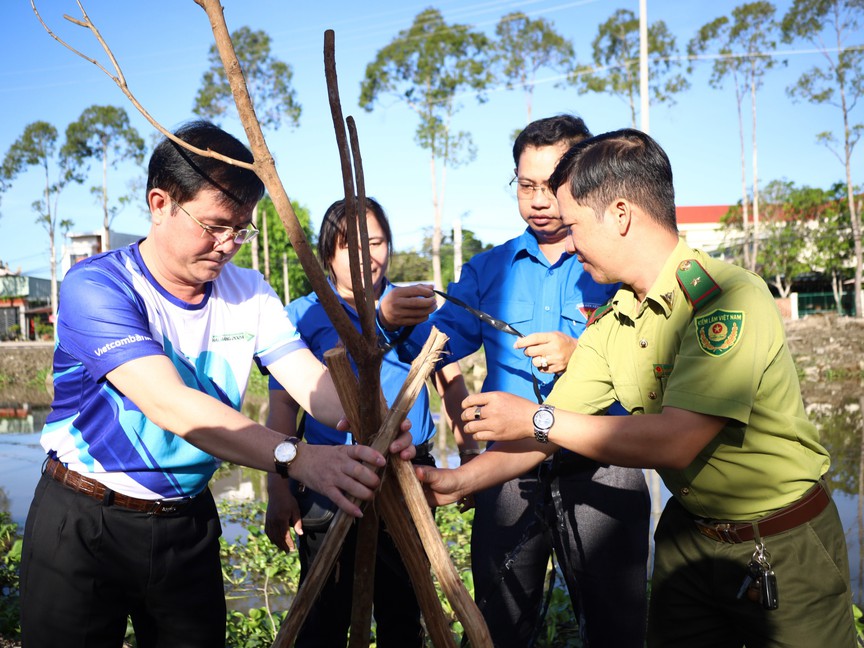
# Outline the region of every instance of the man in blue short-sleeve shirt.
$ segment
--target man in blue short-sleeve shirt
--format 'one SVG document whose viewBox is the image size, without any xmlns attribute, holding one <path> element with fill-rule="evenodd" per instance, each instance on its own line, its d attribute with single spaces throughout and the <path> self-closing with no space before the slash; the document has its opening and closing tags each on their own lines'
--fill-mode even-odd
<svg viewBox="0 0 864 648">
<path fill-rule="evenodd" d="M 563 573 L 586 645 L 641 648 L 644 643 L 649 510 L 649 499 L 642 470 L 606 465 L 566 451 L 514 479 L 473 494 L 476 505 L 471 548 L 475 595 L 497 648 L 525 648 L 536 634 L 543 607 L 544 579 L 553 550 Z M 426 286 L 398 288 L 382 299 L 378 320 L 389 339 L 400 340 L 407 332 L 402 327 L 417 325 L 399 345 L 409 357 L 416 354 L 432 323 L 450 338 L 443 358 L 450 362 L 484 348 L 487 370 L 482 392 L 505 391 L 539 403 L 551 392 L 557 375 L 564 371 L 590 316 L 615 293 L 616 286 L 598 285 L 565 248 L 567 228 L 563 225 L 555 197 L 547 182 L 557 162 L 572 144 L 591 136 L 582 120 L 568 114 L 534 121 L 521 132 L 513 146 L 515 169 L 514 187 L 520 214 L 528 227 L 521 235 L 473 258 L 463 267 L 460 279 L 448 288 L 449 295 L 506 323 L 526 337 L 517 338 L 486 323 L 448 300 L 423 323 L 435 297 Z"/>
</svg>

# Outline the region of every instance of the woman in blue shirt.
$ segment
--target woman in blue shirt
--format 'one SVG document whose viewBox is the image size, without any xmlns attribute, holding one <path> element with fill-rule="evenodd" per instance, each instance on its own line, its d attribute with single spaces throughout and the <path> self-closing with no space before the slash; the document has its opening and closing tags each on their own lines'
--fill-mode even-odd
<svg viewBox="0 0 864 648">
<path fill-rule="evenodd" d="M 379 532 L 375 571 L 374 608 L 379 648 L 422 647 L 423 639 L 419 606 L 405 567 L 393 542 L 382 522 Z M 269 499 L 266 526 L 268 537 L 286 551 L 294 548 L 291 529 L 297 534 L 301 565 L 301 583 L 305 578 L 324 539 L 329 522 L 328 509 L 335 510 L 325 498 L 277 476 L 268 482 Z M 357 525 L 354 525 L 346 538 L 340 557 L 298 636 L 296 648 L 345 646 L 350 623 Z M 318 243 L 318 256 L 343 307 L 359 331 L 360 321 L 356 311 L 350 272 L 345 203 L 342 199 L 330 205 L 323 218 Z M 354 443 L 352 435 L 329 427 L 304 413 L 298 423 L 299 405 L 271 378 L 269 427 L 291 434 L 297 424 L 298 434 L 309 444 L 337 445 Z M 317 357 L 322 361 L 325 352 L 339 344 L 339 339 L 317 295 L 313 293 L 289 303 L 286 309 L 302 338 Z M 393 288 L 386 276 L 392 241 L 388 219 L 379 203 L 367 198 L 367 221 L 372 281 L 376 301 Z M 414 462 L 435 465 L 430 450 L 435 428 L 429 409 L 429 395 L 424 387 L 408 415 L 417 455 Z M 457 364 L 436 374 L 436 381 L 451 417 L 460 426 L 461 401 L 468 394 Z M 388 404 L 392 404 L 411 368 L 391 350 L 382 358 L 381 387 Z M 456 437 L 461 451 L 476 446 L 476 441 L 463 439 L 457 429 Z"/>
</svg>

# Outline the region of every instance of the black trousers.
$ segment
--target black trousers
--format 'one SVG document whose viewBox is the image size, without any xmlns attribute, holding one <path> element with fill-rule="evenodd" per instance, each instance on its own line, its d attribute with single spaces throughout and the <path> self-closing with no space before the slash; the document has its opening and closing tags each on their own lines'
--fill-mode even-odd
<svg viewBox="0 0 864 648">
<path fill-rule="evenodd" d="M 640 648 L 644 645 L 647 601 L 646 590 L 650 501 L 642 470 L 598 465 L 562 465 L 557 482 L 561 500 L 559 508 L 554 505 L 549 462 L 544 462 L 537 470 L 502 485 L 476 493 L 471 553 L 476 599 L 485 617 L 495 648 L 529 648 L 543 602 L 544 578 L 553 550 L 566 577 L 571 603 L 579 620 L 584 646 L 592 648 Z"/>
<path fill-rule="evenodd" d="M 376 645 L 380 648 L 422 648 L 424 642 L 420 608 L 408 573 L 394 542 L 382 520 L 379 525 L 374 582 L 373 614 L 376 624 Z M 355 522 L 346 536 L 341 553 L 318 598 L 311 609 L 298 635 L 294 648 L 333 648 L 346 645 L 351 616 L 354 570 L 358 527 Z M 315 533 L 306 531 L 298 539 L 302 583 L 323 543 L 326 531 Z M 429 453 L 415 457 L 413 464 L 435 466 L 434 458 Z"/>
<path fill-rule="evenodd" d="M 121 647 L 129 615 L 132 620 L 139 648 L 211 648 L 225 646 L 226 611 L 218 542 L 221 530 L 216 507 L 209 490 L 196 497 L 191 504 L 175 515 L 153 516 L 109 505 L 67 488 L 44 474 L 37 486 L 25 526 L 21 571 L 21 618 L 23 647 L 44 648 L 59 646 L 66 648 Z"/>
<path fill-rule="evenodd" d="M 420 609 L 406 569 L 391 537 L 381 521 L 379 529 L 374 582 L 373 614 L 376 622 L 377 647 L 382 648 L 419 648 L 423 646 L 423 634 L 420 622 Z M 295 644 L 295 648 L 334 648 L 346 645 L 351 615 L 354 568 L 358 525 L 355 523 L 348 532 L 340 556 L 301 629 Z M 305 578 L 326 534 L 305 532 L 299 539 L 299 552 L 301 564 L 301 583 Z"/>
</svg>

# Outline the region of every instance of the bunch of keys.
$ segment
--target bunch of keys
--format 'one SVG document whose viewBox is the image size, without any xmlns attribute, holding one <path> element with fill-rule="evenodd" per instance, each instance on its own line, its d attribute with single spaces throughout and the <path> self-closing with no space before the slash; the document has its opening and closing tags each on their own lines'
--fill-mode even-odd
<svg viewBox="0 0 864 648">
<path fill-rule="evenodd" d="M 775 574 L 770 564 L 770 555 L 764 547 L 764 543 L 759 542 L 756 547 L 747 568 L 747 573 L 737 595 L 740 600 L 745 596 L 750 600 L 761 605 L 765 610 L 773 610 L 779 607 L 777 583 Z"/>
</svg>

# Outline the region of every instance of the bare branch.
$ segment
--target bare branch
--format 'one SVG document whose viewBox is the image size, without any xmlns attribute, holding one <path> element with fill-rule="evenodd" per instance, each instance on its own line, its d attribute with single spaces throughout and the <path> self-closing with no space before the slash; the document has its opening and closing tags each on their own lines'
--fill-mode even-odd
<svg viewBox="0 0 864 648">
<path fill-rule="evenodd" d="M 73 24 L 87 28 L 95 37 L 110 60 L 116 74 L 113 74 L 97 60 L 88 56 L 62 39 L 53 32 L 45 22 L 36 7 L 35 0 L 31 0 L 31 6 L 40 23 L 49 35 L 62 45 L 77 55 L 93 64 L 113 80 L 123 93 L 152 126 L 169 139 L 182 147 L 199 155 L 211 157 L 238 167 L 254 170 L 254 165 L 225 156 L 209 149 L 204 150 L 188 144 L 163 127 L 140 103 L 129 89 L 122 71 L 116 59 L 96 26 L 90 19 L 79 0 L 75 0 L 83 16 L 83 21 L 64 14 L 64 18 Z"/>
</svg>

